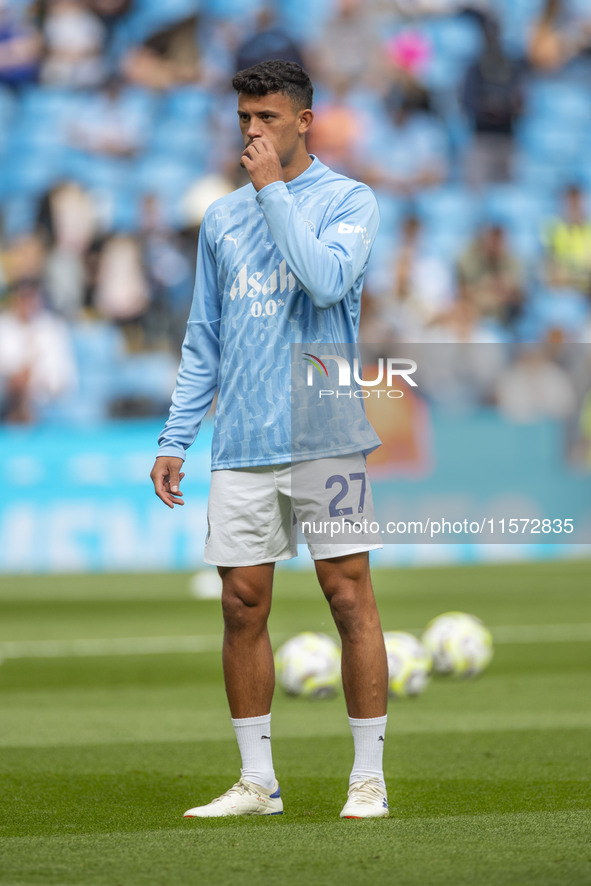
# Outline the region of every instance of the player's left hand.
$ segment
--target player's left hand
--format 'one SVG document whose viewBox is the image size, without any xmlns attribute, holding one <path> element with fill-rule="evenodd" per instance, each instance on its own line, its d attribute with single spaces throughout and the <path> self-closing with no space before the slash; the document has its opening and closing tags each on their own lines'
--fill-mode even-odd
<svg viewBox="0 0 591 886">
<path fill-rule="evenodd" d="M 257 192 L 270 183 L 283 180 L 281 162 L 273 144 L 262 136 L 253 139 L 243 152 L 241 158 L 241 164 L 247 171 Z"/>
</svg>

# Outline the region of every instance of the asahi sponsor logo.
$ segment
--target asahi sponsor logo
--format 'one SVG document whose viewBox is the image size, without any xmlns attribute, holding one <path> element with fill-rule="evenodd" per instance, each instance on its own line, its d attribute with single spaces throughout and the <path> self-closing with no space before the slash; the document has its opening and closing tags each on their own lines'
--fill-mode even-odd
<svg viewBox="0 0 591 886">
<path fill-rule="evenodd" d="M 236 276 L 232 284 L 229 295 L 233 301 L 238 296 L 241 300 L 245 297 L 253 299 L 265 296 L 288 293 L 299 288 L 296 279 L 288 267 L 286 261 L 282 260 L 277 268 L 273 269 L 267 277 L 263 271 L 254 271 L 250 274 L 247 263 L 243 265 Z"/>
</svg>

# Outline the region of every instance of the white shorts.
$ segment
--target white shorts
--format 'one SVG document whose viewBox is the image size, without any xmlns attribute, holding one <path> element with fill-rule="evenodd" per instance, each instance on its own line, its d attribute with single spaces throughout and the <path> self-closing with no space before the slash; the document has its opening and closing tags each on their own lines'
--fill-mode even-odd
<svg viewBox="0 0 591 886">
<path fill-rule="evenodd" d="M 204 558 L 206 563 L 219 566 L 246 566 L 279 561 L 297 556 L 298 523 L 304 535 L 313 559 L 324 559 L 382 548 L 381 539 L 375 523 L 373 501 L 363 453 L 289 464 L 212 471 L 208 508 L 208 530 Z"/>
</svg>

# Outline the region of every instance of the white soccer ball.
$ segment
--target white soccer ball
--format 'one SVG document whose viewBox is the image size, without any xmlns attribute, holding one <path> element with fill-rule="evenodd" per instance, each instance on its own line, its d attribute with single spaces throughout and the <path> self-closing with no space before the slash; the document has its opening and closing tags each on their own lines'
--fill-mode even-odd
<svg viewBox="0 0 591 886">
<path fill-rule="evenodd" d="M 436 673 L 461 677 L 472 677 L 481 673 L 489 664 L 493 655 L 493 647 L 491 631 L 476 616 L 461 612 L 446 612 L 431 620 L 428 624 L 422 637 L 423 643 L 432 656 L 433 662 L 433 669 Z"/>
<path fill-rule="evenodd" d="M 397 699 L 417 696 L 424 691 L 430 681 L 431 661 L 431 656 L 420 641 L 414 635 L 403 632 L 385 632 L 384 637 L 388 662 L 388 693 L 392 697 Z"/>
<path fill-rule="evenodd" d="M 341 661 L 340 647 L 333 638 L 321 633 L 305 632 L 293 637 L 280 646 L 275 654 L 276 679 L 285 692 L 291 695 L 313 698 L 323 698 L 335 695 L 341 683 L 340 665 Z"/>
</svg>

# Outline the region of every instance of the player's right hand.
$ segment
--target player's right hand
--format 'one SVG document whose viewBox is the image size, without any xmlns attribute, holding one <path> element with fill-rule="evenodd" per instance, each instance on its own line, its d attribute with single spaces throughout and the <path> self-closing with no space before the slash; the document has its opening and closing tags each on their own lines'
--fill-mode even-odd
<svg viewBox="0 0 591 886">
<path fill-rule="evenodd" d="M 185 475 L 180 470 L 183 464 L 183 459 L 177 457 L 165 456 L 161 456 L 156 458 L 156 460 L 150 475 L 154 485 L 156 495 L 170 508 L 174 508 L 175 504 L 182 505 L 185 503 L 182 499 L 183 494 L 179 488 L 180 482 Z"/>
</svg>

